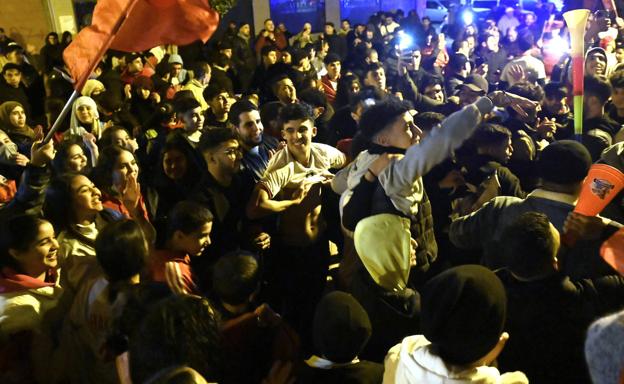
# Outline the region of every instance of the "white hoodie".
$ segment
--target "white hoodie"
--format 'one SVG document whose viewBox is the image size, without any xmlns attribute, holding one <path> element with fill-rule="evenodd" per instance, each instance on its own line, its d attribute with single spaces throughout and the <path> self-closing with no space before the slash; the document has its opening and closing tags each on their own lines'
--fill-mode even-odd
<svg viewBox="0 0 624 384">
<path fill-rule="evenodd" d="M 438 356 L 432 353 L 430 349 L 431 343 L 422 335 L 415 335 L 403 339 L 402 343 L 396 345 L 390 349 L 385 359 L 385 370 L 383 380 L 383 384 L 409 384 L 413 383 L 440 384 L 462 384 L 466 383 L 485 384 L 525 384 L 529 382 L 526 376 L 521 372 L 506 373 L 501 375 L 497 368 L 484 366 L 469 368 L 451 365 L 446 363 Z"/>
</svg>

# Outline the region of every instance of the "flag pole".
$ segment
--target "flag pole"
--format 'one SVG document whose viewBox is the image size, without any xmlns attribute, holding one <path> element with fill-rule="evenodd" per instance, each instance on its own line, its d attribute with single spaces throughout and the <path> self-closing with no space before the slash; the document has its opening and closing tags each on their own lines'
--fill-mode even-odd
<svg viewBox="0 0 624 384">
<path fill-rule="evenodd" d="M 90 65 L 87 71 L 81 75 L 80 79 L 76 79 L 76 84 L 74 90 L 50 129 L 46 135 L 41 145 L 45 145 L 53 136 L 60 126 L 61 123 L 71 108 L 72 104 L 78 97 L 81 91 L 92 72 L 95 70 L 106 51 L 112 43 L 114 38 L 126 19 L 128 15 L 138 0 L 131 0 L 126 6 L 124 11 L 120 15 L 111 32 L 104 43 L 99 49 L 97 57 Z"/>
</svg>

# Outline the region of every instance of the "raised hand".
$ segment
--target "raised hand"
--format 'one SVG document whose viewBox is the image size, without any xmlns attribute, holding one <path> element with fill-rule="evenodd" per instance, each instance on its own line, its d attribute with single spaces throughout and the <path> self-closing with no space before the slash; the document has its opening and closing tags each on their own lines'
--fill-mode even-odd
<svg viewBox="0 0 624 384">
<path fill-rule="evenodd" d="M 31 147 L 31 165 L 39 167 L 42 167 L 46 165 L 54 159 L 56 152 L 53 145 L 52 141 L 48 141 L 45 145 L 41 145 L 41 141 L 35 141 Z"/>
<path fill-rule="evenodd" d="M 141 195 L 140 190 L 140 186 L 138 182 L 137 177 L 133 174 L 128 174 L 125 181 L 125 186 L 122 192 L 122 201 L 125 207 L 130 211 L 132 211 L 138 208 L 140 197 Z"/>
</svg>

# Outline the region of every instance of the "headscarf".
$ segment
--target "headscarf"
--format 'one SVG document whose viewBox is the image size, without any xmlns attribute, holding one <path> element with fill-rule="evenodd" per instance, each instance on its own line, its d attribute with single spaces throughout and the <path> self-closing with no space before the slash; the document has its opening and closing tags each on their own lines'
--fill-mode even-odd
<svg viewBox="0 0 624 384">
<path fill-rule="evenodd" d="M 321 356 L 336 363 L 344 363 L 352 361 L 364 348 L 372 333 L 372 327 L 367 313 L 355 298 L 348 293 L 336 291 L 325 296 L 319 303 L 315 312 L 313 324 L 313 336 L 315 348 Z"/>
<path fill-rule="evenodd" d="M 464 365 L 475 362 L 486 355 L 497 343 L 503 330 L 506 313 L 506 295 L 503 285 L 497 276 L 487 268 L 477 265 L 463 265 L 443 272 L 429 281 L 422 290 L 421 328 L 424 335 L 432 344 L 434 350 L 447 364 Z"/>
<path fill-rule="evenodd" d="M 380 214 L 365 218 L 358 223 L 355 230 L 354 241 L 356 250 L 366 269 L 376 284 L 388 291 L 403 291 L 406 287 L 410 269 L 410 223 L 409 219 L 393 214 Z"/>
<path fill-rule="evenodd" d="M 94 90 L 99 88 L 105 91 L 105 87 L 103 83 L 98 80 L 94 79 L 90 79 L 88 80 L 87 80 L 81 92 L 82 96 L 86 96 L 91 97 Z"/>
<path fill-rule="evenodd" d="M 82 96 L 77 98 L 72 107 L 72 113 L 70 121 L 70 125 L 69 134 L 73 136 L 82 136 L 85 132 L 89 132 L 89 131 L 93 134 L 99 139 L 101 135 L 99 118 L 99 114 L 97 106 L 95 102 L 91 97 L 86 96 Z M 93 124 L 90 130 L 85 129 L 77 116 L 77 111 L 79 107 L 84 105 L 90 106 L 94 117 Z"/>
<path fill-rule="evenodd" d="M 8 101 L 0 104 L 0 129 L 4 131 L 11 138 L 15 135 L 26 137 L 31 140 L 34 140 L 35 134 L 33 130 L 27 124 L 23 127 L 17 127 L 12 124 L 10 120 L 10 115 L 13 110 L 18 106 L 23 108 L 23 105 L 21 103 L 14 101 Z"/>
</svg>

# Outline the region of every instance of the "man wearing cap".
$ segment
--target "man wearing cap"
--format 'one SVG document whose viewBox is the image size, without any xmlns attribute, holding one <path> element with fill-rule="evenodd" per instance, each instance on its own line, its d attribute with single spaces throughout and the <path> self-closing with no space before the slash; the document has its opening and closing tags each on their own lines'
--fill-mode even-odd
<svg viewBox="0 0 624 384">
<path fill-rule="evenodd" d="M 121 75 L 121 79 L 124 84 L 132 84 L 136 78 L 140 76 L 151 77 L 155 72 L 154 70 L 148 67 L 144 67 L 143 59 L 140 54 L 134 53 L 129 53 L 125 55 L 125 60 L 126 66 Z"/>
<path fill-rule="evenodd" d="M 321 77 L 321 84 L 323 88 L 323 91 L 327 97 L 328 102 L 333 104 L 336 97 L 337 88 L 338 82 L 340 78 L 341 66 L 341 62 L 340 57 L 334 53 L 330 53 L 325 57 L 324 62 L 327 70 L 327 74 Z"/>
<path fill-rule="evenodd" d="M 537 164 L 539 171 L 541 187 L 534 190 L 524 199 L 508 196 L 496 197 L 471 214 L 458 218 L 451 223 L 449 231 L 449 239 L 457 248 L 482 250 L 482 264 L 494 269 L 506 266 L 500 254 L 502 233 L 514 220 L 525 212 L 534 211 L 546 214 L 556 229 L 563 233 L 567 217 L 574 208 L 584 180 L 592 163 L 589 152 L 582 144 L 569 140 L 561 140 L 551 144 L 544 149 Z M 597 252 L 600 245 L 609 235 L 619 228 L 620 224 L 605 219 L 599 227 L 597 239 L 588 239 L 587 248 L 578 247 L 567 252 L 566 261 L 561 268 L 572 277 L 591 277 L 613 272 L 600 258 Z M 583 219 L 573 215 L 568 222 L 567 226 L 578 226 Z M 585 235 L 590 236 L 590 231 L 583 231 Z"/>
<path fill-rule="evenodd" d="M 470 75 L 465 78 L 463 83 L 459 85 L 459 91 L 457 94 L 459 98 L 459 104 L 462 108 L 475 102 L 481 97 L 485 96 L 488 92 L 489 86 L 487 81 L 480 75 Z"/>
<path fill-rule="evenodd" d="M 446 68 L 445 85 L 447 96 L 454 96 L 459 92 L 459 88 L 466 80 L 466 78 L 470 72 L 470 64 L 468 58 L 462 53 L 454 53 L 450 55 L 449 62 Z"/>
<path fill-rule="evenodd" d="M 16 43 L 14 42 L 8 44 L 5 50 L 4 55 L 0 56 L 0 70 L 8 63 L 13 63 L 21 66 L 24 61 L 23 48 Z"/>
<path fill-rule="evenodd" d="M 573 138 L 574 132 L 572 114 L 567 103 L 567 89 L 564 84 L 556 82 L 550 82 L 543 87 L 545 96 L 541 104 L 541 111 L 538 112 L 538 117 L 543 122 L 549 121 L 554 123 L 555 127 L 554 138 L 558 140 Z"/>
</svg>

